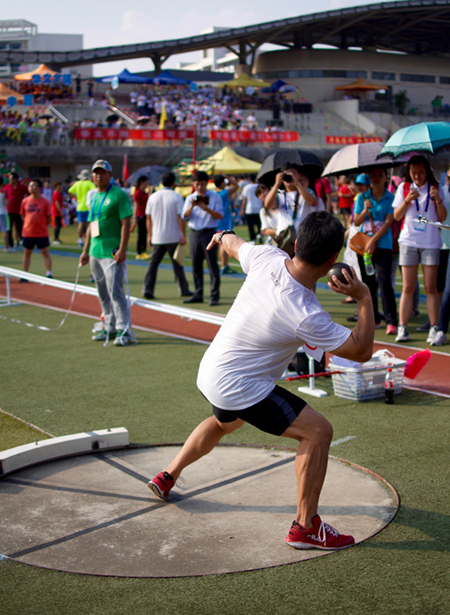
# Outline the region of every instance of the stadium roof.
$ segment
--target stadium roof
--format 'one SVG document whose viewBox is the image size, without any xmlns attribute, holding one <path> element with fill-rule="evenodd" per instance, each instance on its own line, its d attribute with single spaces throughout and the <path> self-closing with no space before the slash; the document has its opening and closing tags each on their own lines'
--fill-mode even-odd
<svg viewBox="0 0 450 615">
<path fill-rule="evenodd" d="M 251 54 L 250 64 L 253 64 L 256 49 L 266 42 L 286 48 L 307 48 L 319 44 L 331 45 L 341 49 L 359 47 L 369 50 L 379 49 L 413 54 L 444 55 L 450 54 L 450 0 L 401 0 L 401 1 L 364 5 L 289 18 L 285 19 L 178 39 L 63 52 L 0 50 L 0 63 L 45 63 L 55 69 L 65 67 L 147 57 L 152 59 L 158 73 L 163 62 L 172 55 L 216 47 L 226 47 L 238 55 L 241 63 L 247 63 L 246 58 Z"/>
</svg>

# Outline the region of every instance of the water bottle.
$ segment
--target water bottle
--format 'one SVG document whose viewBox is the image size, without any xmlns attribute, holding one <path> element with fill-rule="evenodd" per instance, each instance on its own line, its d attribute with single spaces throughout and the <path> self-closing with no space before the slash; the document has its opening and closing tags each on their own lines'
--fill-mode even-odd
<svg viewBox="0 0 450 615">
<path fill-rule="evenodd" d="M 365 271 L 368 276 L 374 275 L 375 271 L 373 265 L 371 256 L 369 253 L 365 253 L 363 257 L 364 264 L 365 268 Z"/>
<path fill-rule="evenodd" d="M 392 368 L 388 368 L 385 379 L 385 404 L 394 404 L 394 389 L 395 385 L 394 376 L 392 373 Z"/>
</svg>

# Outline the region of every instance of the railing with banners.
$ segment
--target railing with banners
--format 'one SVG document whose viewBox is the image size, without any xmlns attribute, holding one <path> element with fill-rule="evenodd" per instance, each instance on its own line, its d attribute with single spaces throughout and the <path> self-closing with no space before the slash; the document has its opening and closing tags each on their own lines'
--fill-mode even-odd
<svg viewBox="0 0 450 615">
<path fill-rule="evenodd" d="M 325 140 L 327 144 L 346 145 L 362 143 L 371 142 L 383 142 L 383 138 L 374 136 L 367 135 L 365 136 L 326 136 Z"/>
<path fill-rule="evenodd" d="M 195 129 L 190 129 L 179 130 L 171 129 L 162 130 L 158 129 L 125 129 L 103 128 L 81 128 L 74 131 L 74 139 L 79 140 L 152 140 L 157 141 L 190 139 L 194 137 Z M 294 131 L 285 131 L 267 132 L 261 131 L 215 130 L 211 130 L 208 137 L 212 140 L 219 140 L 227 142 L 291 142 L 298 141 L 299 137 L 298 133 Z"/>
</svg>

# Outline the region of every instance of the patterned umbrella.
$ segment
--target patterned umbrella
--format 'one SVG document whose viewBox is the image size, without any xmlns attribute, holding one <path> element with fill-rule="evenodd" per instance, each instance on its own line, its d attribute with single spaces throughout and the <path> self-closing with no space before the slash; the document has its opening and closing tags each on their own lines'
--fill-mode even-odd
<svg viewBox="0 0 450 615">
<path fill-rule="evenodd" d="M 315 181 L 320 175 L 323 169 L 323 165 L 315 154 L 311 150 L 297 149 L 281 149 L 276 152 L 265 159 L 257 176 L 257 181 L 271 187 L 275 182 L 275 178 L 281 167 L 287 163 L 296 164 L 302 167 L 304 174 L 308 177 L 310 181 Z"/>
<path fill-rule="evenodd" d="M 323 171 L 323 176 L 330 175 L 336 175 L 346 173 L 364 172 L 374 166 L 381 167 L 391 167 L 407 160 L 405 158 L 394 163 L 391 158 L 386 156 L 378 158 L 383 147 L 383 144 L 379 142 L 367 142 L 357 144 L 349 145 L 339 150 L 333 155 Z"/>
<path fill-rule="evenodd" d="M 425 122 L 403 128 L 394 133 L 386 143 L 379 155 L 386 155 L 395 158 L 403 154 L 414 152 L 423 152 L 435 154 L 439 151 L 450 147 L 450 122 Z"/>
</svg>

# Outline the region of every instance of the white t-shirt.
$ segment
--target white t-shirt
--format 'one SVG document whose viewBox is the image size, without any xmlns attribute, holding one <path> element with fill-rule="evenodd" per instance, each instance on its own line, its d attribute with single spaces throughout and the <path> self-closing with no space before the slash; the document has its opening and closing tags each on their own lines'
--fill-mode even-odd
<svg viewBox="0 0 450 615">
<path fill-rule="evenodd" d="M 261 222 L 261 230 L 270 229 L 277 229 L 278 225 L 279 210 L 271 210 L 269 215 L 264 208 L 261 208 L 259 214 Z"/>
<path fill-rule="evenodd" d="M 179 223 L 179 216 L 181 216 L 184 203 L 183 197 L 180 194 L 169 188 L 164 188 L 150 195 L 146 205 L 145 214 L 151 216 L 152 226 L 152 244 L 156 245 L 178 243 L 182 237 L 182 232 Z"/>
<path fill-rule="evenodd" d="M 242 199 L 246 198 L 245 214 L 257 214 L 261 211 L 262 204 L 261 200 L 255 195 L 256 190 L 258 186 L 256 183 L 248 183 L 242 190 Z"/>
<path fill-rule="evenodd" d="M 299 195 L 296 219 L 295 220 L 294 225 L 297 231 L 304 218 L 312 212 L 325 211 L 326 209 L 321 197 L 316 197 L 318 202 L 316 206 L 310 206 L 301 195 Z M 295 203 L 298 192 L 296 191 L 289 192 L 285 191 L 280 191 L 277 196 L 277 201 L 280 212 L 289 212 L 291 221 L 280 230 L 282 230 L 288 226 L 293 224 L 293 216 L 295 208 Z M 314 196 L 316 196 L 312 190 L 308 188 L 308 191 Z"/>
<path fill-rule="evenodd" d="M 333 322 L 329 314 L 322 308 L 313 291 L 304 287 L 291 276 L 286 267 L 286 253 L 273 246 L 256 246 L 246 243 L 239 248 L 239 260 L 247 277 L 234 302 L 222 326 L 201 361 L 197 382 L 198 388 L 214 406 L 227 410 L 240 410 L 259 402 L 270 394 L 274 387 L 274 381 L 279 379 L 298 349 L 306 343 L 331 353 L 345 343 L 352 331 Z"/>
<path fill-rule="evenodd" d="M 447 216 L 443 223 L 448 226 L 450 223 L 450 186 L 442 186 L 444 197 L 444 202 L 447 209 Z M 441 248 L 449 250 L 450 248 L 450 230 L 440 229 L 442 244 Z"/>
<path fill-rule="evenodd" d="M 441 246 L 441 238 L 439 228 L 429 224 L 420 223 L 414 222 L 418 215 L 422 215 L 434 222 L 438 222 L 436 207 L 434 202 L 429 195 L 429 184 L 427 181 L 422 187 L 418 188 L 419 192 L 419 198 L 411 203 L 405 213 L 404 222 L 398 241 L 412 247 L 423 249 L 439 249 Z M 393 203 L 393 209 L 397 208 L 401 206 L 404 200 L 404 182 L 402 182 L 397 189 Z M 445 198 L 441 187 L 439 185 L 439 196 L 445 204 Z M 417 188 L 413 182 L 410 189 Z"/>
</svg>

